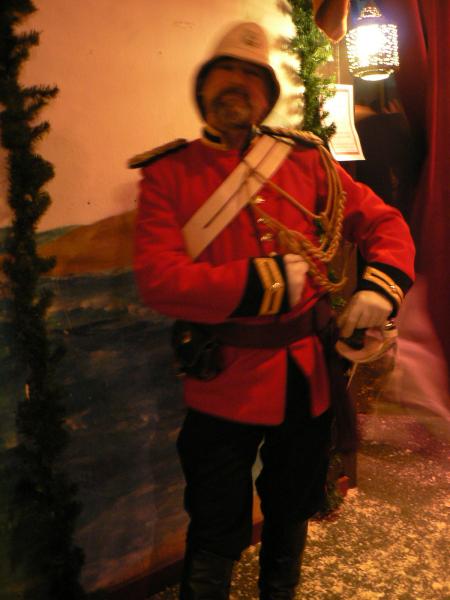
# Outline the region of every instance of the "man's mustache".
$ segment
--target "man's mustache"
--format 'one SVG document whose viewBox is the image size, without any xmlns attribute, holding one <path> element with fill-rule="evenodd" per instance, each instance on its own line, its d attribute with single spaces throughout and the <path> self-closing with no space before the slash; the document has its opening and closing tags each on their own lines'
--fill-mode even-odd
<svg viewBox="0 0 450 600">
<path fill-rule="evenodd" d="M 231 86 L 222 90 L 218 94 L 213 100 L 212 104 L 216 107 L 221 105 L 225 97 L 230 94 L 236 95 L 241 97 L 245 101 L 250 105 L 250 98 L 248 93 L 246 89 L 239 86 Z"/>
</svg>

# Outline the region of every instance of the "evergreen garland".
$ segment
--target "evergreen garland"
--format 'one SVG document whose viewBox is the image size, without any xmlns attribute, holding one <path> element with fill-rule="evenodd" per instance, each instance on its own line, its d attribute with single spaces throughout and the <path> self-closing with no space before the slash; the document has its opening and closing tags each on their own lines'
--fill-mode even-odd
<svg viewBox="0 0 450 600">
<path fill-rule="evenodd" d="M 54 381 L 55 369 L 62 354 L 61 348 L 53 346 L 47 333 L 46 314 L 51 302 L 51 294 L 40 287 L 40 279 L 55 263 L 54 259 L 44 259 L 37 254 L 35 231 L 37 223 L 50 204 L 50 196 L 41 187 L 53 177 L 53 166 L 34 151 L 35 145 L 49 129 L 48 122 L 34 123 L 38 113 L 57 93 L 57 88 L 42 86 L 22 87 L 18 78 L 22 63 L 27 60 L 31 48 L 39 44 L 39 35 L 36 31 L 15 35 L 14 29 L 25 17 L 36 10 L 31 0 L 2 0 L 0 6 L 0 113 L 1 142 L 7 152 L 9 181 L 8 200 L 13 213 L 13 220 L 7 241 L 4 271 L 9 279 L 11 292 L 11 317 L 14 339 L 12 351 L 25 375 L 26 381 L 23 399 L 18 403 L 16 416 L 17 446 L 12 450 L 11 464 L 12 494 L 10 510 L 10 554 L 13 568 L 20 568 L 25 580 L 21 597 L 26 600 L 76 600 L 87 597 L 78 581 L 83 561 L 82 553 L 72 542 L 75 520 L 81 508 L 75 500 L 76 488 L 68 480 L 58 463 L 68 442 L 68 434 L 64 427 L 64 411 L 59 390 Z"/>
<path fill-rule="evenodd" d="M 303 100 L 303 116 L 302 129 L 312 132 L 321 138 L 325 144 L 334 133 L 336 128 L 334 124 L 324 125 L 323 121 L 328 114 L 323 109 L 324 101 L 335 94 L 333 86 L 334 78 L 321 76 L 317 72 L 321 65 L 326 62 L 332 55 L 331 45 L 327 38 L 316 25 L 314 20 L 311 0 L 289 0 L 292 9 L 291 14 L 297 33 L 290 41 L 290 50 L 299 58 L 299 68 L 297 73 L 304 85 Z"/>
<path fill-rule="evenodd" d="M 329 114 L 322 108 L 325 100 L 334 95 L 334 77 L 325 77 L 317 72 L 321 66 L 328 61 L 332 54 L 331 44 L 328 39 L 315 23 L 313 13 L 312 0 L 289 0 L 291 7 L 291 16 L 296 29 L 297 35 L 290 40 L 290 51 L 296 55 L 299 61 L 299 67 L 297 73 L 304 85 L 303 100 L 303 116 L 301 128 L 310 131 L 320 137 L 326 145 L 336 130 L 335 124 L 325 125 L 324 120 Z M 342 503 L 343 498 L 336 484 L 336 467 L 341 461 L 339 453 L 332 449 L 330 458 L 331 462 L 328 475 L 327 492 L 322 506 L 315 517 L 320 518 L 325 518 L 337 510 Z M 343 296 L 336 294 L 332 294 L 331 299 L 332 306 L 337 309 L 342 307 L 345 303 Z M 331 281 L 337 280 L 332 264 L 328 265 L 328 275 Z M 318 235 L 322 234 L 320 227 L 318 227 Z"/>
</svg>

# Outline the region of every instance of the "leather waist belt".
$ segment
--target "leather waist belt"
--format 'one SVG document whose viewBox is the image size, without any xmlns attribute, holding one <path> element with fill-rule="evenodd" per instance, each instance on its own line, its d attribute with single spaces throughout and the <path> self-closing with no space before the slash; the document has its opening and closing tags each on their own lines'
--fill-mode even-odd
<svg viewBox="0 0 450 600">
<path fill-rule="evenodd" d="M 330 306 L 326 299 L 320 299 L 310 310 L 289 321 L 283 322 L 272 322 L 263 324 L 251 325 L 240 323 L 226 323 L 203 326 L 216 337 L 218 341 L 226 345 L 241 347 L 268 348 L 278 348 L 285 347 L 303 338 L 316 334 L 325 328 L 332 315 Z"/>
</svg>

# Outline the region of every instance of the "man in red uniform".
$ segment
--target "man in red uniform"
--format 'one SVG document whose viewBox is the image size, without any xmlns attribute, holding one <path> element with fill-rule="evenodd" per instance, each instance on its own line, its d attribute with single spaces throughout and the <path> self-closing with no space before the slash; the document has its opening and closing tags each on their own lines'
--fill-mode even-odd
<svg viewBox="0 0 450 600">
<path fill-rule="evenodd" d="M 195 81 L 196 102 L 206 125 L 201 138 L 190 143 L 180 140 L 138 158 L 131 166 L 143 166 L 136 234 L 135 272 L 143 300 L 151 307 L 165 315 L 190 322 L 176 337 L 187 375 L 184 381 L 184 398 L 189 409 L 177 443 L 186 482 L 185 505 L 190 517 L 180 599 L 228 599 L 232 565 L 250 541 L 252 525 L 252 468 L 259 448 L 263 468 L 256 482 L 264 519 L 260 557 L 260 599 L 267 600 L 294 598 L 309 519 L 323 502 L 331 429 L 330 388 L 320 331 L 324 299 L 333 286 L 326 277 L 328 257 L 341 238 L 357 244 L 368 265 L 339 322 L 342 338 L 351 336 L 355 328 L 383 327 L 387 319 L 395 314 L 413 278 L 413 246 L 409 232 L 400 214 L 363 185 L 352 180 L 337 164 L 332 168 L 317 140 L 305 134 L 258 128 L 279 98 L 279 83 L 268 61 L 268 43 L 264 31 L 253 22 L 233 26 L 201 67 Z"/>
</svg>

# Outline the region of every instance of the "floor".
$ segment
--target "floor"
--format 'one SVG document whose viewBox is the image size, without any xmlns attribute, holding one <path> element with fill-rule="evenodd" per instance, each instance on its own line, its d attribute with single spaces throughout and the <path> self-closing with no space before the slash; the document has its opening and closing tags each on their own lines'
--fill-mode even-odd
<svg viewBox="0 0 450 600">
<path fill-rule="evenodd" d="M 449 467 L 450 443 L 449 425 L 436 416 L 419 410 L 377 405 L 376 409 L 360 415 L 362 441 L 358 456 L 358 486 L 350 490 L 339 510 L 330 519 L 312 521 L 305 554 L 301 585 L 295 599 L 310 600 L 450 600 L 450 570 L 448 546 L 449 533 L 450 487 Z M 257 600 L 258 546 L 248 548 L 234 570 L 232 589 L 232 600 Z M 177 586 L 152 596 L 151 600 L 171 600 L 177 598 Z"/>
</svg>

